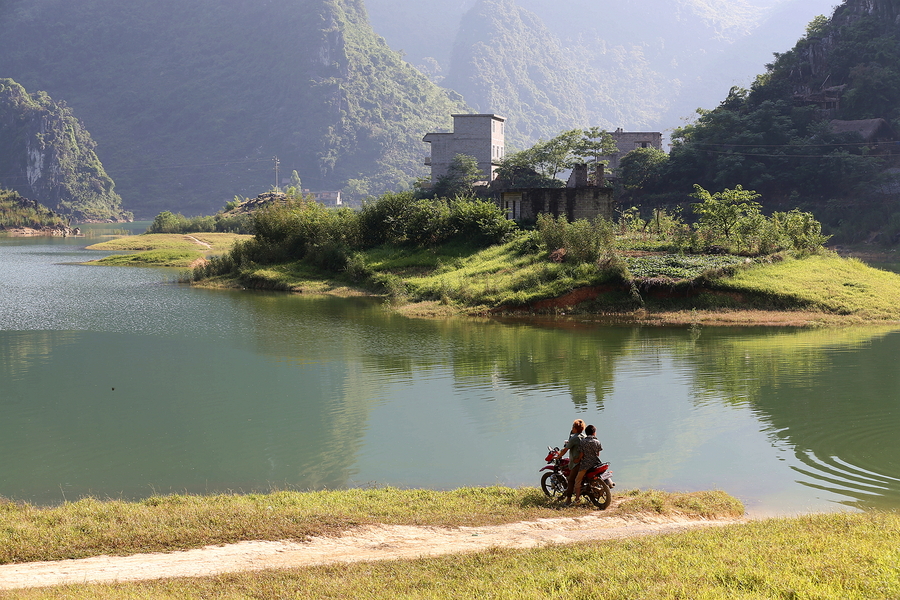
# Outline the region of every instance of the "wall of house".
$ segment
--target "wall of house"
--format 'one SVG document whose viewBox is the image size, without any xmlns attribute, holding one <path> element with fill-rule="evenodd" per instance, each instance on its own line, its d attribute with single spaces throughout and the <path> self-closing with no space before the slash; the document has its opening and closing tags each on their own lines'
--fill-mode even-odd
<svg viewBox="0 0 900 600">
<path fill-rule="evenodd" d="M 451 162 L 458 153 L 475 157 L 485 180 L 490 181 L 494 179 L 494 172 L 505 152 L 505 118 L 492 114 L 453 114 L 454 128 L 453 133 L 427 133 L 422 140 L 431 144 L 431 154 L 425 164 L 431 166 L 431 178 L 432 184 L 447 174 Z"/>
<path fill-rule="evenodd" d="M 494 200 L 502 210 L 505 210 L 509 218 L 521 221 L 534 221 L 539 214 L 549 214 L 554 216 L 565 215 L 570 222 L 579 219 L 591 220 L 599 216 L 609 219 L 613 218 L 615 205 L 612 188 L 600 187 L 570 187 L 568 188 L 536 188 L 502 191 L 495 196 Z"/>
<path fill-rule="evenodd" d="M 620 160 L 627 153 L 638 148 L 644 148 L 649 147 L 662 150 L 662 132 L 625 132 L 620 128 L 610 134 L 615 141 L 619 151 L 617 155 L 607 156 L 602 158 L 609 161 L 608 169 L 612 171 L 618 169 Z"/>
</svg>

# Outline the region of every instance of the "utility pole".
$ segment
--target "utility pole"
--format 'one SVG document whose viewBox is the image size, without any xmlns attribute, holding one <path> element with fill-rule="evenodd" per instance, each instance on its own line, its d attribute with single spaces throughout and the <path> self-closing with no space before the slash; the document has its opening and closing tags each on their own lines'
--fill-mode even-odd
<svg viewBox="0 0 900 600">
<path fill-rule="evenodd" d="M 275 172 L 275 189 L 280 189 L 278 173 L 279 167 L 280 162 L 277 156 L 273 157 Z"/>
</svg>

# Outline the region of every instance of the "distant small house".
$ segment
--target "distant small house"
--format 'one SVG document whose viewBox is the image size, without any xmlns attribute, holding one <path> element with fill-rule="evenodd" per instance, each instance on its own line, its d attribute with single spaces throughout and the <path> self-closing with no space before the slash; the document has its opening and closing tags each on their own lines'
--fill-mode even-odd
<svg viewBox="0 0 900 600">
<path fill-rule="evenodd" d="M 873 145 L 878 153 L 886 154 L 896 152 L 897 138 L 889 124 L 885 119 L 880 118 L 876 119 L 854 120 L 833 120 L 829 122 L 830 131 L 835 134 L 855 133 L 859 135 L 863 142 Z"/>
<path fill-rule="evenodd" d="M 333 207 L 341 206 L 342 204 L 341 191 L 311 191 L 308 189 L 303 189 L 302 193 L 304 197 L 312 196 L 313 200 L 326 206 Z"/>
</svg>

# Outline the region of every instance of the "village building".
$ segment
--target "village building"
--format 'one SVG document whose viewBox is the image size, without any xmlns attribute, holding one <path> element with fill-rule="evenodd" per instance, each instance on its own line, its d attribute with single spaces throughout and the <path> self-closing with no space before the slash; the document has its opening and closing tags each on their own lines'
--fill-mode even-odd
<svg viewBox="0 0 900 600">
<path fill-rule="evenodd" d="M 453 114 L 453 132 L 427 133 L 422 140 L 431 145 L 431 155 L 425 159 L 425 164 L 431 167 L 431 181 L 432 185 L 447 174 L 452 161 L 457 154 L 473 156 L 476 160 L 485 180 L 492 181 L 496 170 L 505 153 L 505 118 L 495 114 Z"/>
<path fill-rule="evenodd" d="M 563 215 L 571 222 L 580 219 L 592 220 L 598 216 L 610 219 L 614 216 L 615 201 L 613 197 L 613 189 L 605 184 L 604 167 L 601 163 L 596 166 L 594 177 L 590 179 L 587 164 L 576 165 L 573 169 L 566 186 L 562 188 L 520 188 L 498 189 L 493 196 L 494 202 L 506 213 L 508 218 L 518 221 L 534 221 L 539 214 L 548 214 L 557 217 Z"/>
<path fill-rule="evenodd" d="M 617 128 L 614 132 L 610 132 L 618 150 L 617 153 L 600 157 L 600 159 L 608 161 L 607 167 L 613 174 L 617 173 L 619 166 L 621 157 L 622 157 L 633 150 L 641 148 L 654 148 L 662 151 L 662 132 L 626 132 L 621 128 Z"/>
<path fill-rule="evenodd" d="M 302 194 L 305 198 L 311 196 L 314 201 L 329 207 L 337 207 L 342 205 L 341 191 L 311 191 L 307 189 L 302 190 Z"/>
</svg>

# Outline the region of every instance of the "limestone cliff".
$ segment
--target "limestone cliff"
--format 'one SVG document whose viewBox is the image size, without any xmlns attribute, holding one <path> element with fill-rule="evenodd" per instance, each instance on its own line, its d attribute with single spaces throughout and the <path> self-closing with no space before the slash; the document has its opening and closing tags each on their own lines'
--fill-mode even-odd
<svg viewBox="0 0 900 600">
<path fill-rule="evenodd" d="M 897 101 L 900 95 L 900 0 L 847 0 L 836 8 L 832 17 L 811 23 L 804 38 L 789 52 L 778 56 L 770 71 L 770 81 L 788 81 L 795 103 L 816 105 L 828 111 L 831 117 L 843 119 L 860 119 L 883 118 L 890 120 L 900 119 Z"/>
<path fill-rule="evenodd" d="M 0 79 L 0 188 L 9 188 L 81 221 L 109 220 L 114 221 L 126 220 L 130 215 L 123 212 L 120 197 L 115 193 L 113 181 L 105 172 L 94 150 L 95 145 L 89 134 L 65 104 L 55 102 L 44 92 L 29 95 L 23 87 L 11 79 Z"/>
</svg>

